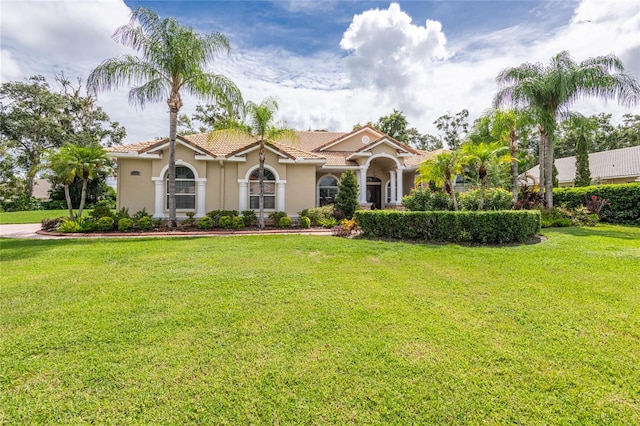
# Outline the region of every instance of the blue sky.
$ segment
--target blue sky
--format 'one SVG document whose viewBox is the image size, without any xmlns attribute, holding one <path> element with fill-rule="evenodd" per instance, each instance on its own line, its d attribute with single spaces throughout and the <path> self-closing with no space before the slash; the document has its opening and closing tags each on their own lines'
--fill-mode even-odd
<svg viewBox="0 0 640 426">
<path fill-rule="evenodd" d="M 545 62 L 561 50 L 569 50 L 576 61 L 613 52 L 623 59 L 628 71 L 640 79 L 640 0 L 492 1 L 265 1 L 62 1 L 3 0 L 0 4 L 1 54 L 0 81 L 18 80 L 42 73 L 52 83 L 56 72 L 64 71 L 67 76 L 85 79 L 93 67 L 105 59 L 128 51 L 110 39 L 116 28 L 126 23 L 132 7 L 151 7 L 163 17 L 171 16 L 201 32 L 220 31 L 230 39 L 232 54 L 217 59 L 211 70 L 232 77 L 247 99 L 256 101 L 275 95 L 280 100 L 280 118 L 297 129 L 350 130 L 354 124 L 372 121 L 397 109 L 403 111 L 411 124 L 424 132 L 437 133 L 432 122 L 442 115 L 468 108 L 473 119 L 491 106 L 491 98 L 496 91 L 495 78 L 502 68 L 529 62 Z M 127 103 L 127 90 L 99 94 L 99 102 L 110 115 L 127 127 L 128 143 L 167 135 L 167 107 L 160 102 L 138 111 Z M 635 110 L 591 99 L 578 102 L 573 109 L 586 114 L 609 112 L 616 118 Z M 185 98 L 183 113 L 191 113 L 200 100 Z"/>
</svg>

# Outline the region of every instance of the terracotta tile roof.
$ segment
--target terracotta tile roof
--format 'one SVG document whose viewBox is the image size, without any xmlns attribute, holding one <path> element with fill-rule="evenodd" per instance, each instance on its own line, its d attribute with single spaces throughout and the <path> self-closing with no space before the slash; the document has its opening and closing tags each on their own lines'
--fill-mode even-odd
<svg viewBox="0 0 640 426">
<path fill-rule="evenodd" d="M 358 166 L 358 163 L 352 160 L 347 160 L 347 157 L 354 153 L 350 151 L 322 151 L 322 157 L 326 158 L 327 162 L 326 162 L 325 166 L 332 166 L 336 167 L 341 166 Z"/>
<path fill-rule="evenodd" d="M 631 147 L 589 154 L 589 166 L 592 180 L 622 178 L 627 177 L 640 176 L 640 146 Z M 574 182 L 576 172 L 575 161 L 575 156 L 562 158 L 555 159 L 555 165 L 558 171 L 557 177 L 559 182 Z M 537 183 L 539 176 L 539 164 L 533 168 L 528 170 L 526 174 L 532 176 Z"/>
<path fill-rule="evenodd" d="M 145 152 L 154 147 L 168 142 L 168 138 L 163 139 L 159 139 L 129 144 L 113 146 L 105 149 L 107 152 L 122 153 L 136 152 L 141 153 Z"/>
<path fill-rule="evenodd" d="M 419 166 L 423 162 L 440 154 L 446 152 L 450 152 L 447 150 L 442 148 L 434 151 L 415 150 L 418 155 L 411 157 L 406 157 L 404 161 L 405 165 L 412 167 L 415 166 Z"/>
</svg>

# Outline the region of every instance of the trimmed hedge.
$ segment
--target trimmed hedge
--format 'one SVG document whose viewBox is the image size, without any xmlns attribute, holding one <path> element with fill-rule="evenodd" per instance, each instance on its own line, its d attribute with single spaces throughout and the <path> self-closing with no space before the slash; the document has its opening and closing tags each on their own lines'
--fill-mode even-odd
<svg viewBox="0 0 640 426">
<path fill-rule="evenodd" d="M 382 210 L 380 211 L 357 211 L 355 216 L 364 236 L 369 237 L 445 242 L 462 242 L 492 244 L 498 244 L 528 241 L 540 232 L 541 216 L 538 210 L 465 212 L 436 211 L 424 212 Z"/>
<path fill-rule="evenodd" d="M 570 209 L 574 209 L 581 206 L 586 206 L 593 195 L 606 200 L 609 202 L 605 205 L 600 212 L 600 220 L 604 222 L 624 224 L 633 224 L 640 225 L 640 183 L 631 183 L 627 184 L 613 184 L 582 187 L 558 188 L 554 188 L 554 205 L 563 205 Z"/>
</svg>

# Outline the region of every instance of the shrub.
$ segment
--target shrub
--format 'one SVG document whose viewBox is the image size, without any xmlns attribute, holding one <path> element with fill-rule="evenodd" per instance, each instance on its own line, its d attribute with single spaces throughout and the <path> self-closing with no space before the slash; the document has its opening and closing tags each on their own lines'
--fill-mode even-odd
<svg viewBox="0 0 640 426">
<path fill-rule="evenodd" d="M 237 216 L 233 216 L 232 219 L 231 227 L 234 229 L 241 229 L 245 227 L 245 224 L 244 217 Z"/>
<path fill-rule="evenodd" d="M 159 228 L 163 226 L 163 222 L 164 222 L 162 218 L 152 219 L 153 225 L 155 228 Z"/>
<path fill-rule="evenodd" d="M 225 229 L 229 229 L 231 228 L 233 223 L 232 220 L 232 216 L 220 216 L 218 220 L 218 227 Z"/>
<path fill-rule="evenodd" d="M 113 219 L 115 218 L 115 214 L 112 211 L 110 207 L 108 202 L 100 201 L 102 202 L 98 202 L 91 212 L 89 213 L 89 217 L 96 218 L 94 219 L 99 219 L 103 217 L 109 217 Z"/>
<path fill-rule="evenodd" d="M 252 226 L 257 225 L 258 219 L 257 215 L 256 215 L 255 211 L 251 210 L 245 210 L 241 212 L 245 226 L 248 227 Z"/>
<path fill-rule="evenodd" d="M 81 232 L 93 232 L 99 229 L 99 223 L 100 219 L 96 219 L 92 217 L 84 217 L 78 221 L 81 228 Z M 108 217 L 105 219 L 111 219 L 111 226 L 108 230 L 113 230 L 113 219 Z"/>
<path fill-rule="evenodd" d="M 576 226 L 594 226 L 598 223 L 599 219 L 597 214 L 593 213 L 586 207 L 580 207 L 571 212 L 573 213 L 572 224 Z"/>
<path fill-rule="evenodd" d="M 311 226 L 311 220 L 309 217 L 305 216 L 301 216 L 299 220 L 300 227 L 305 229 L 309 229 Z"/>
<path fill-rule="evenodd" d="M 398 211 L 386 211 L 357 211 L 356 216 L 357 222 L 361 229 L 364 236 L 413 240 L 453 242 L 464 242 L 497 244 L 527 241 L 540 232 L 540 212 L 536 210 L 530 211 L 498 211 L 476 212 L 448 212 L 430 211 L 426 212 Z"/>
<path fill-rule="evenodd" d="M 129 218 L 123 218 L 118 221 L 118 230 L 121 232 L 131 232 L 133 229 L 133 220 Z"/>
<path fill-rule="evenodd" d="M 572 219 L 573 215 L 571 211 L 564 207 L 555 207 L 550 209 L 541 209 L 541 225 L 543 228 L 554 227 L 565 227 L 573 225 Z"/>
<path fill-rule="evenodd" d="M 154 225 L 153 224 L 152 218 L 149 216 L 142 216 L 137 220 L 136 225 L 139 230 L 144 231 L 148 231 L 152 230 Z"/>
<path fill-rule="evenodd" d="M 495 210 L 510 210 L 513 206 L 512 193 L 501 188 L 490 188 L 485 191 L 485 198 L 482 210 L 488 211 Z M 480 209 L 481 195 L 481 189 L 473 189 L 460 195 L 459 199 L 462 210 L 473 211 L 477 211 Z"/>
<path fill-rule="evenodd" d="M 352 218 L 355 211 L 359 208 L 358 195 L 358 183 L 355 174 L 352 170 L 347 170 L 341 177 L 338 183 L 338 192 L 335 201 L 335 212 L 348 219 Z"/>
<path fill-rule="evenodd" d="M 526 209 L 538 209 L 546 207 L 546 202 L 543 195 L 535 188 L 527 185 L 524 185 L 519 188 L 518 194 L 518 198 L 513 208 L 517 210 Z"/>
<path fill-rule="evenodd" d="M 287 216 L 287 213 L 285 212 L 280 211 L 277 211 L 270 213 L 268 216 L 269 219 L 273 221 L 273 224 L 277 225 L 280 223 L 280 219 Z"/>
<path fill-rule="evenodd" d="M 59 227 L 63 218 L 56 218 L 52 219 L 43 219 L 41 222 L 41 229 L 49 232 L 58 230 Z"/>
<path fill-rule="evenodd" d="M 82 231 L 82 228 L 80 223 L 75 219 L 62 218 L 58 231 L 65 233 L 77 233 Z"/>
<path fill-rule="evenodd" d="M 601 209 L 599 213 L 600 220 L 604 222 L 626 224 L 633 224 L 640 225 L 640 183 L 627 183 L 629 184 L 605 185 L 600 185 L 584 187 L 566 188 L 554 188 L 554 202 L 559 205 L 563 204 L 571 209 L 575 209 L 581 206 L 588 206 L 593 196 L 597 197 L 596 201 L 606 200 L 606 203 L 600 206 Z"/>
<path fill-rule="evenodd" d="M 195 213 L 193 212 L 187 212 L 186 214 L 187 218 L 181 222 L 184 225 L 189 226 L 193 226 L 196 222 L 195 217 Z"/>
<path fill-rule="evenodd" d="M 214 227 L 222 227 L 219 223 L 220 218 L 224 216 L 235 217 L 233 216 L 238 216 L 238 211 L 234 210 L 214 210 L 207 213 L 205 214 L 208 216 L 212 218 Z"/>
<path fill-rule="evenodd" d="M 332 235 L 337 236 L 344 237 L 348 237 L 352 235 L 357 229 L 357 224 L 356 220 L 342 219 L 338 225 L 332 228 Z"/>
<path fill-rule="evenodd" d="M 113 217 L 105 216 L 104 216 L 94 221 L 96 222 L 94 224 L 93 230 L 95 230 L 103 232 L 112 231 L 114 228 L 114 222 L 115 224 Z"/>
<path fill-rule="evenodd" d="M 123 207 L 117 212 L 116 213 L 114 218 L 114 222 L 117 223 L 121 220 L 120 219 L 126 218 L 130 218 L 128 208 Z"/>
<path fill-rule="evenodd" d="M 320 219 L 318 224 L 323 227 L 326 228 L 332 228 L 336 226 L 337 226 L 338 222 L 334 217 L 329 217 L 331 218 L 324 219 Z"/>
<path fill-rule="evenodd" d="M 309 217 L 312 226 L 320 226 L 320 220 L 327 219 L 334 217 L 334 205 L 327 205 L 321 207 L 306 209 L 299 212 L 299 216 Z"/>
<path fill-rule="evenodd" d="M 280 218 L 279 222 L 279 226 L 282 228 L 290 228 L 292 224 L 292 222 L 291 218 L 287 216 L 284 216 Z"/>
<path fill-rule="evenodd" d="M 146 207 L 145 207 L 141 210 L 140 210 L 137 212 L 131 217 L 135 223 L 139 222 L 140 219 L 145 218 L 150 218 L 152 217 L 150 213 L 147 212 Z"/>
<path fill-rule="evenodd" d="M 213 219 L 209 216 L 204 216 L 200 218 L 199 219 L 197 223 L 198 228 L 205 230 L 207 230 L 213 228 Z"/>
<path fill-rule="evenodd" d="M 453 204 L 449 195 L 442 191 L 434 191 L 420 188 L 412 190 L 410 194 L 403 197 L 402 203 L 405 208 L 412 211 L 438 211 L 453 210 Z"/>
</svg>

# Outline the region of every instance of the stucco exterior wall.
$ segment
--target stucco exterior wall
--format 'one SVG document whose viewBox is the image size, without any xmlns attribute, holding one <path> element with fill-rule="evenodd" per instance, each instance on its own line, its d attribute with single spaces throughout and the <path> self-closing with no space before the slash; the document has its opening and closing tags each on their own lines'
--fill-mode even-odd
<svg viewBox="0 0 640 426">
<path fill-rule="evenodd" d="M 117 172 L 117 209 L 128 208 L 131 214 L 146 208 L 148 212 L 152 213 L 154 206 L 154 191 L 155 186 L 152 180 L 152 161 L 148 160 L 128 159 L 118 159 L 117 163 L 118 167 Z"/>
<path fill-rule="evenodd" d="M 296 216 L 299 211 L 308 208 L 312 208 L 316 206 L 316 167 L 313 165 L 288 165 L 285 203 L 286 211 L 290 216 Z"/>
</svg>

